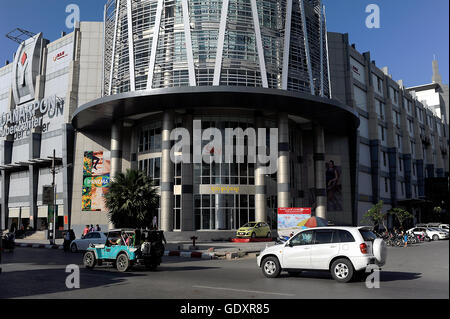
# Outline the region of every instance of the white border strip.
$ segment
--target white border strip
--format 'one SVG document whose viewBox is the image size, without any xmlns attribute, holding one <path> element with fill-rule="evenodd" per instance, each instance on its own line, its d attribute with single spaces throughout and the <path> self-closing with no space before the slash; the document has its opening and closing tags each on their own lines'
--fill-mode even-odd
<svg viewBox="0 0 450 319">
<path fill-rule="evenodd" d="M 114 32 L 112 48 L 111 61 L 110 77 L 109 90 L 109 95 L 113 94 L 112 93 L 112 85 L 113 77 L 114 65 L 115 55 L 117 36 L 117 32 L 119 16 L 120 6 L 120 0 L 116 0 L 116 12 L 115 21 Z"/>
<path fill-rule="evenodd" d="M 229 0 L 223 0 L 223 4 L 221 13 L 221 17 L 219 30 L 218 43 L 216 55 L 215 68 L 214 75 L 213 86 L 219 86 L 220 84 L 221 69 L 222 65 L 223 53 L 224 41 L 228 11 Z"/>
<path fill-rule="evenodd" d="M 258 10 L 256 2 L 256 0 L 251 0 L 252 12 L 254 25 L 254 29 L 256 37 L 257 48 L 258 52 L 260 68 L 262 84 L 263 88 L 268 88 L 268 84 L 266 67 L 265 60 L 264 51 L 262 43 L 262 39 L 259 21 Z"/>
<path fill-rule="evenodd" d="M 127 14 L 128 30 L 128 34 L 129 68 L 130 88 L 131 92 L 136 90 L 135 85 L 135 65 L 134 46 L 133 31 L 132 10 L 132 5 L 131 0 L 127 0 Z"/>
<path fill-rule="evenodd" d="M 102 63 L 102 80 L 101 95 L 103 98 L 105 91 L 105 64 L 106 52 L 105 48 L 106 34 L 106 29 L 107 9 L 107 4 L 105 4 L 104 7 L 104 11 L 103 30 L 103 35 L 102 50 L 103 54 Z M 75 46 L 75 36 L 74 38 L 74 48 Z"/>
<path fill-rule="evenodd" d="M 289 64 L 290 52 L 291 29 L 292 18 L 293 0 L 287 0 L 286 16 L 285 27 L 285 32 L 284 47 L 283 60 L 282 83 L 282 89 L 287 91 L 288 85 Z"/>
<path fill-rule="evenodd" d="M 323 15 L 324 19 L 325 37 L 326 45 L 327 63 L 327 68 L 328 80 L 329 88 L 328 86 L 329 93 L 329 97 L 331 100 L 332 96 L 331 79 L 330 70 L 330 61 L 329 56 L 328 39 L 327 29 L 326 16 L 326 8 L 327 7 L 323 6 Z"/>
<path fill-rule="evenodd" d="M 192 47 L 190 24 L 189 6 L 187 0 L 182 0 L 183 14 L 183 19 L 185 35 L 186 50 L 188 66 L 189 74 L 189 80 L 190 86 L 196 86 L 195 68 L 194 63 Z"/>
<path fill-rule="evenodd" d="M 324 52 L 323 43 L 323 26 L 322 5 L 322 0 L 319 0 L 319 21 L 320 27 L 319 25 L 320 39 L 320 96 L 324 97 L 324 64 L 323 66 L 324 61 L 323 56 Z"/>
<path fill-rule="evenodd" d="M 310 80 L 310 84 L 311 92 L 312 95 L 315 95 L 315 90 L 312 72 L 310 53 L 309 42 L 306 23 L 306 17 L 304 7 L 304 0 L 299 0 L 300 7 L 301 13 L 301 17 L 303 29 L 305 48 L 306 57 L 307 61 L 308 72 Z"/>
<path fill-rule="evenodd" d="M 163 0 L 158 0 L 158 4 L 157 7 L 155 24 L 153 34 L 153 38 L 151 52 L 150 60 L 148 77 L 147 84 L 147 90 L 151 90 L 152 89 L 154 72 L 155 67 L 156 55 L 157 48 L 159 40 L 159 35 L 162 15 L 163 5 Z"/>
</svg>

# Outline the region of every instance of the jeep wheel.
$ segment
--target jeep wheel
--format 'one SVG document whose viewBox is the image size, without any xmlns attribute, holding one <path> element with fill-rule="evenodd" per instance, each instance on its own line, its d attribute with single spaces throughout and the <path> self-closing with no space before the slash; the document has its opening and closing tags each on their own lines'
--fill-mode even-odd
<svg viewBox="0 0 450 319">
<path fill-rule="evenodd" d="M 122 254 L 118 256 L 116 260 L 116 267 L 119 272 L 126 272 L 130 267 L 130 262 L 127 256 L 128 255 Z"/>
<path fill-rule="evenodd" d="M 262 271 L 264 275 L 268 278 L 274 278 L 278 277 L 281 271 L 281 267 L 277 258 L 275 257 L 268 257 L 263 260 L 262 265 Z"/>
<path fill-rule="evenodd" d="M 86 268 L 91 269 L 95 267 L 96 263 L 95 254 L 91 251 L 87 251 L 89 252 L 86 252 L 83 259 L 83 263 Z"/>
<path fill-rule="evenodd" d="M 72 244 L 71 247 L 71 249 L 70 249 L 72 253 L 76 253 L 78 250 L 78 248 L 76 244 Z"/>
<path fill-rule="evenodd" d="M 354 269 L 352 263 L 347 259 L 345 259 L 341 258 L 343 259 L 338 259 L 331 264 L 330 270 L 332 277 L 337 281 L 341 283 L 346 283 L 352 280 L 354 273 Z"/>
</svg>

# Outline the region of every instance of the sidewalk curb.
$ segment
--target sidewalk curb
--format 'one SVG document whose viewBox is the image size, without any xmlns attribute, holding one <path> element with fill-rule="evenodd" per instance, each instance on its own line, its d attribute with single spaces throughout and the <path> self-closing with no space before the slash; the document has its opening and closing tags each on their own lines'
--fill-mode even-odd
<svg viewBox="0 0 450 319">
<path fill-rule="evenodd" d="M 215 259 L 215 254 L 213 253 L 192 252 L 185 251 L 165 251 L 164 254 L 164 256 L 168 256 L 175 257 L 173 256 L 187 258 L 206 259 Z"/>
<path fill-rule="evenodd" d="M 15 243 L 16 248 L 17 247 L 27 248 L 31 248 L 50 249 L 56 249 L 61 250 L 63 249 L 63 245 L 58 245 L 42 244 L 24 243 Z"/>
</svg>

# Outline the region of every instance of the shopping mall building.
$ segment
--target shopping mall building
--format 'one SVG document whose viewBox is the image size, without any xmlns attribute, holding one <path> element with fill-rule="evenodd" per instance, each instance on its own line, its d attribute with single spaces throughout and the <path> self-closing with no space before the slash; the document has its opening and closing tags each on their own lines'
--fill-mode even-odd
<svg viewBox="0 0 450 319">
<path fill-rule="evenodd" d="M 105 5 L 104 22 L 80 22 L 74 31 L 53 42 L 46 41 L 40 33 L 20 44 L 13 62 L 0 69 L 0 109 L 2 125 L 0 166 L 1 226 L 5 228 L 15 221 L 41 228 L 49 210 L 42 200 L 42 186 L 51 183 L 49 157 L 55 148 L 59 166 L 56 177 L 59 226 L 74 229 L 78 235 L 86 224 L 98 224 L 104 228 L 108 227 L 107 214 L 102 197 L 111 178 L 131 168 L 145 171 L 155 182 L 160 193 L 159 226 L 168 232 L 168 238 L 184 238 L 196 231 L 212 238 L 225 237 L 247 221 L 268 221 L 274 230 L 277 226 L 277 207 L 311 207 L 314 214 L 340 225 L 358 225 L 368 207 L 379 199 L 389 199 L 388 206 L 396 205 L 397 192 L 380 193 L 380 178 L 387 177 L 390 184 L 405 182 L 405 199 L 420 198 L 420 177 L 415 183 L 395 173 L 390 161 L 399 158 L 421 169 L 428 167 L 429 156 L 407 157 L 407 115 L 403 112 L 401 95 L 408 90 L 396 86 L 398 103 L 389 87 L 393 79 L 378 70 L 364 55 L 350 56 L 348 43 L 327 32 L 325 14 L 320 0 L 281 1 L 231 0 L 216 1 L 110 0 Z M 260 149 L 275 155 L 276 171 L 268 171 L 265 163 L 252 160 L 247 135 L 243 160 L 225 161 L 226 149 L 211 146 L 208 134 L 214 132 L 214 140 L 225 140 L 227 129 L 239 129 L 254 133 Z M 173 162 L 170 152 L 177 141 L 171 134 L 177 128 L 188 133 L 191 148 L 175 155 L 187 155 L 187 161 Z M 448 136 L 435 135 L 430 153 L 437 164 L 433 167 L 448 172 L 448 157 L 446 166 L 440 161 L 447 154 Z M 395 129 L 391 120 L 376 119 L 373 86 L 384 89 L 378 99 L 384 103 L 386 112 L 398 111 L 401 116 Z M 414 122 L 415 149 L 422 154 L 421 128 L 429 132 L 428 126 L 415 120 L 417 115 L 410 115 Z M 406 100 L 423 110 L 445 132 L 443 119 L 428 111 L 419 101 L 405 94 Z M 196 161 L 196 149 L 213 156 L 216 162 Z M 395 134 L 398 130 L 405 149 L 394 154 Z M 383 150 L 388 154 L 389 168 L 386 172 L 380 166 Z M 276 129 L 276 140 L 274 144 L 269 129 Z M 362 95 L 356 88 L 365 89 L 367 95 Z M 380 78 L 374 85 L 372 73 Z M 358 102 L 365 96 L 365 108 Z M 418 192 L 408 191 L 418 184 Z"/>
</svg>

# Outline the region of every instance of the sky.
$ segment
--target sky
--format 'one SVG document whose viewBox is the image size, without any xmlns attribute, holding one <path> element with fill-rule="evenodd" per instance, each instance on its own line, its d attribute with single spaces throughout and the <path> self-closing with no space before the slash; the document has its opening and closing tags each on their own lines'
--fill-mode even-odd
<svg viewBox="0 0 450 319">
<path fill-rule="evenodd" d="M 388 66 L 394 80 L 403 80 L 406 87 L 430 83 L 432 75 L 432 60 L 435 55 L 439 63 L 440 70 L 444 83 L 449 83 L 449 0 L 323 0 L 326 7 L 328 31 L 344 33 L 349 33 L 350 44 L 355 43 L 359 53 L 371 51 L 371 58 L 376 61 L 378 67 Z M 8 32 L 18 27 L 37 33 L 43 31 L 44 37 L 52 41 L 60 37 L 62 31 L 71 32 L 66 26 L 66 7 L 70 4 L 77 4 L 80 9 L 80 15 L 81 21 L 103 21 L 103 7 L 107 0 L 0 0 L 0 66 L 3 66 L 6 60 L 11 61 L 18 44 L 4 37 Z M 376 4 L 380 9 L 380 29 L 370 29 L 366 27 L 366 18 L 371 14 L 366 12 L 366 7 L 371 4 Z"/>
</svg>

